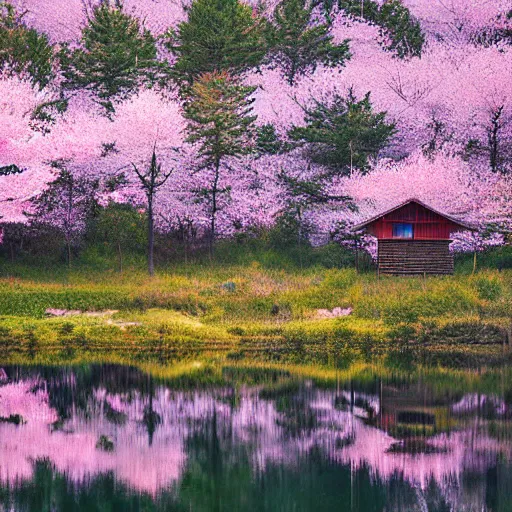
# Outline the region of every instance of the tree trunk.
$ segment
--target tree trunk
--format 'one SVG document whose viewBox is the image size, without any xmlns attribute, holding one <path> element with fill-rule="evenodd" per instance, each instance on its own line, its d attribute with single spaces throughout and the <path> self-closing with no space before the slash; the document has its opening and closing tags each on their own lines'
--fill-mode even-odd
<svg viewBox="0 0 512 512">
<path fill-rule="evenodd" d="M 67 245 L 68 263 L 68 267 L 71 267 L 71 248 L 72 226 L 72 222 L 73 202 L 73 198 L 74 184 L 71 175 L 69 175 L 68 188 L 68 203 L 67 207 L 66 228 L 67 235 L 66 239 Z"/>
<path fill-rule="evenodd" d="M 117 246 L 118 250 L 119 272 L 122 273 L 123 271 L 123 261 L 121 245 L 118 241 L 118 243 Z"/>
<path fill-rule="evenodd" d="M 500 125 L 500 121 L 503 111 L 503 107 L 499 107 L 493 114 L 491 121 L 491 127 L 488 131 L 488 136 L 490 159 L 490 165 L 493 172 L 497 172 L 499 168 L 499 153 Z"/>
<path fill-rule="evenodd" d="M 210 226 L 210 247 L 209 245 L 210 258 L 213 258 L 214 251 L 214 247 L 216 231 L 216 224 L 217 202 L 218 184 L 219 178 L 220 164 L 220 160 L 215 161 L 215 175 L 212 190 L 212 212 Z"/>
<path fill-rule="evenodd" d="M 359 250 L 358 243 L 357 239 L 354 240 L 355 248 L 355 265 L 356 273 L 359 273 Z"/>
<path fill-rule="evenodd" d="M 350 172 L 352 176 L 353 170 L 353 145 L 352 141 L 349 142 L 350 156 Z"/>
<path fill-rule="evenodd" d="M 70 269 L 71 265 L 71 244 L 69 240 L 67 242 L 67 252 L 68 266 Z"/>
<path fill-rule="evenodd" d="M 298 210 L 298 219 L 299 223 L 298 230 L 298 238 L 299 258 L 299 262 L 301 270 L 303 269 L 303 265 L 302 244 L 302 217 L 300 207 Z"/>
<path fill-rule="evenodd" d="M 287 80 L 289 85 L 292 86 L 294 85 L 295 77 L 297 72 L 296 63 L 296 58 L 298 58 L 294 55 L 291 59 L 291 66 L 289 75 Z"/>
<path fill-rule="evenodd" d="M 153 206 L 153 201 L 151 196 L 148 201 L 148 271 L 150 276 L 154 276 L 154 229 Z"/>
<path fill-rule="evenodd" d="M 472 274 L 475 274 L 477 267 L 477 252 L 475 249 L 473 257 L 473 267 Z"/>
</svg>

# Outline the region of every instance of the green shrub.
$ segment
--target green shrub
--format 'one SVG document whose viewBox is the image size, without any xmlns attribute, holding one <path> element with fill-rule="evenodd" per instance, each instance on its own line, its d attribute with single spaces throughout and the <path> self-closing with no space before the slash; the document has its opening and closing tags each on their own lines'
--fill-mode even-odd
<svg viewBox="0 0 512 512">
<path fill-rule="evenodd" d="M 479 298 L 490 301 L 494 301 L 498 299 L 502 296 L 503 292 L 503 287 L 501 282 L 497 276 L 487 275 L 478 275 L 474 280 L 474 284 L 478 294 Z"/>
<path fill-rule="evenodd" d="M 335 269 L 325 272 L 325 276 L 322 282 L 322 287 L 329 288 L 334 288 L 340 290 L 346 290 L 355 284 L 357 280 L 357 274 L 354 269 L 350 269 L 334 270 Z"/>
<path fill-rule="evenodd" d="M 414 301 L 405 301 L 400 299 L 396 299 L 388 302 L 382 309 L 382 318 L 387 325 L 406 324 L 416 323 L 419 319 L 421 313 Z"/>
</svg>

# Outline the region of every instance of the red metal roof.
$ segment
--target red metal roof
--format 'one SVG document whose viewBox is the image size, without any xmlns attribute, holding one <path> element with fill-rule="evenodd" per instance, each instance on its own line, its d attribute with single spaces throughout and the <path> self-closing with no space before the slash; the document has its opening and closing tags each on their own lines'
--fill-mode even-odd
<svg viewBox="0 0 512 512">
<path fill-rule="evenodd" d="M 381 213 L 372 217 L 364 222 L 357 225 L 353 227 L 352 231 L 358 231 L 362 229 L 383 217 L 411 203 L 415 203 L 461 227 L 470 230 L 474 230 L 475 228 L 469 224 L 458 219 L 452 216 L 442 212 L 434 208 L 415 198 L 411 198 Z"/>
</svg>

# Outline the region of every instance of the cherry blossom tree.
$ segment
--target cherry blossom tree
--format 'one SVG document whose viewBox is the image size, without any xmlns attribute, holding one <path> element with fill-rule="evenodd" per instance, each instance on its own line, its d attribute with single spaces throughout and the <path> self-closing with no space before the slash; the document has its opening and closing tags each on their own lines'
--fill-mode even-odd
<svg viewBox="0 0 512 512">
<path fill-rule="evenodd" d="M 102 205 L 112 200 L 147 209 L 147 198 L 138 173 L 149 171 L 154 155 L 164 174 L 174 170 L 153 198 L 155 229 L 166 232 L 178 231 L 184 236 L 205 236 L 211 228 L 211 203 L 199 200 L 196 190 L 209 190 L 217 173 L 219 190 L 215 230 L 220 238 L 269 227 L 300 199 L 302 220 L 315 244 L 334 239 L 352 244 L 351 226 L 361 219 L 413 196 L 478 225 L 477 235 L 460 234 L 452 248 L 471 251 L 492 241 L 500 243 L 511 229 L 512 115 L 512 48 L 506 36 L 510 29 L 509 0 L 402 0 L 426 36 L 419 56 L 398 57 L 387 49 L 380 26 L 337 7 L 330 10 L 327 37 L 338 47 L 348 40 L 351 58 L 341 66 L 316 65 L 290 83 L 272 63 L 240 76 L 242 87 L 255 88 L 251 97 L 256 129 L 270 126 L 278 143 L 255 153 L 225 160 L 212 175 L 211 168 L 194 173 L 203 157 L 196 147 L 184 143 L 186 123 L 180 99 L 172 92 L 143 87 L 118 105 L 110 120 L 86 94 L 78 90 L 63 105 L 59 78 L 39 89 L 22 73 L 0 75 L 0 169 L 20 171 L 0 174 L 0 223 L 28 222 L 27 214 L 33 210 L 32 197 L 41 196 L 58 174 L 54 162 L 66 162 L 66 170 L 77 180 L 98 181 L 98 199 Z M 334 197 L 351 197 L 356 208 L 353 212 L 342 202 L 319 204 L 293 194 L 280 178 L 284 173 L 298 180 L 326 171 L 300 150 L 290 151 L 289 129 L 293 126 L 304 128 L 308 123 L 303 111 L 337 96 L 345 98 L 351 89 L 358 99 L 370 95 L 375 112 L 387 112 L 386 119 L 396 127 L 396 137 L 369 163 L 366 177 L 355 164 L 348 176 L 322 182 L 319 194 Z M 65 42 L 73 49 L 99 0 L 12 0 L 26 25 L 46 34 L 55 46 Z M 123 9 L 156 38 L 187 19 L 187 1 L 124 0 Z M 273 22 L 276 1 L 257 11 Z M 321 7 L 314 7 L 311 18 L 325 20 Z M 499 233 L 485 241 L 481 236 L 490 230 Z M 159 58 L 168 57 L 159 45 Z M 256 1 L 246 3 L 257 9 Z"/>
<path fill-rule="evenodd" d="M 116 110 L 116 114 L 112 121 L 97 115 L 94 119 L 95 137 L 98 146 L 102 148 L 101 156 L 97 161 L 97 166 L 102 169 L 104 178 L 114 185 L 105 195 L 110 199 L 129 202 L 146 206 L 148 215 L 148 270 L 151 276 L 154 272 L 154 235 L 155 213 L 158 209 L 159 194 L 177 166 L 177 159 L 183 140 L 184 123 L 179 102 L 172 98 L 165 98 L 160 91 L 152 90 L 142 90 L 132 101 L 121 104 Z"/>
<path fill-rule="evenodd" d="M 413 15 L 420 19 L 424 29 L 431 38 L 442 39 L 450 44 L 464 44 L 469 41 L 478 41 L 480 37 L 485 36 L 493 26 L 503 23 L 503 18 L 510 9 L 510 2 L 504 0 L 404 0 L 404 4 L 410 9 Z"/>
<path fill-rule="evenodd" d="M 52 93 L 47 90 L 36 90 L 28 80 L 3 76 L 0 80 L 0 168 L 6 169 L 14 167 L 22 171 L 21 173 L 4 173 L 0 178 L 0 210 L 1 222 L 18 222 L 26 220 L 24 209 L 28 207 L 31 198 L 41 192 L 47 182 L 55 175 L 51 168 L 44 163 L 44 152 L 40 144 L 44 137 L 42 133 L 34 130 L 32 115 L 38 105 L 53 98 Z"/>
<path fill-rule="evenodd" d="M 46 189 L 38 196 L 33 199 L 34 206 L 33 212 L 29 215 L 37 225 L 49 225 L 58 229 L 63 235 L 66 248 L 67 264 L 71 266 L 73 248 L 79 245 L 87 227 L 87 222 L 95 205 L 97 182 L 81 177 L 77 177 L 67 170 L 65 162 L 54 162 L 53 166 L 59 171 L 56 179 L 50 183 Z"/>
</svg>

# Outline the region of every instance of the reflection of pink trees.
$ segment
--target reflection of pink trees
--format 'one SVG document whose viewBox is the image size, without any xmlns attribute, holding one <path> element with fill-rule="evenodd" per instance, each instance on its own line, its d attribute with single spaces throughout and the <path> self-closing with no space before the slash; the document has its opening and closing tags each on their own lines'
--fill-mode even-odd
<svg viewBox="0 0 512 512">
<path fill-rule="evenodd" d="M 0 417 L 5 418 L 19 414 L 27 423 L 20 427 L 10 424 L 0 425 L 0 482 L 7 483 L 13 483 L 20 479 L 29 479 L 32 475 L 32 461 L 38 458 L 43 458 L 47 456 L 47 445 L 49 426 L 58 419 L 55 411 L 48 406 L 48 395 L 41 387 L 42 383 L 35 380 L 16 382 L 0 386 Z M 35 392 L 31 389 L 35 387 L 39 389 Z"/>
<path fill-rule="evenodd" d="M 156 434 L 152 446 L 148 445 L 147 436 L 141 423 L 144 405 L 140 399 L 134 401 L 131 407 L 124 406 L 129 417 L 126 424 L 117 426 L 108 422 L 102 414 L 101 402 L 92 404 L 93 419 L 89 421 L 78 413 L 74 415 L 55 431 L 52 426 L 58 419 L 57 414 L 48 406 L 48 395 L 42 390 L 33 395 L 32 388 L 36 382 L 27 381 L 0 387 L 0 415 L 21 414 L 27 423 L 22 426 L 0 425 L 1 436 L 0 481 L 12 483 L 18 480 L 31 478 L 33 462 L 39 459 L 49 459 L 56 468 L 78 484 L 103 472 L 114 471 L 118 478 L 137 490 L 155 493 L 179 477 L 184 458 L 183 443 L 186 433 L 179 424 L 164 422 Z M 100 435 L 108 435 L 115 442 L 115 450 L 113 454 L 101 451 L 96 446 Z M 157 398 L 157 408 L 165 408 L 165 395 Z M 106 394 L 100 390 L 97 397 L 101 398 Z M 182 403 L 176 403 L 177 410 L 182 407 Z M 117 406 L 115 397 L 112 402 Z"/>
<path fill-rule="evenodd" d="M 149 433 L 144 421 L 149 398 L 134 391 L 114 395 L 103 388 L 96 388 L 85 406 L 87 410 L 74 409 L 70 417 L 60 421 L 55 411 L 50 407 L 44 381 L 30 379 L 22 382 L 5 384 L 0 387 L 0 416 L 20 414 L 27 422 L 20 426 L 0 423 L 0 482 L 10 483 L 31 478 L 34 460 L 49 459 L 54 467 L 78 485 L 105 472 L 113 471 L 118 480 L 141 492 L 155 494 L 179 480 L 187 464 L 187 440 L 193 435 L 201 435 L 209 423 L 215 421 L 221 449 L 230 450 L 234 445 L 242 447 L 248 454 L 255 471 L 265 471 L 270 464 L 284 464 L 294 468 L 313 450 L 321 450 L 325 457 L 351 466 L 352 470 L 367 467 L 375 478 L 388 481 L 398 474 L 422 492 L 433 478 L 446 493 L 453 493 L 453 485 L 460 486 L 462 474 L 466 471 L 484 472 L 494 464 L 498 453 L 510 455 L 510 445 L 487 436 L 484 423 L 473 416 L 461 416 L 460 427 L 448 434 L 439 434 L 429 438 L 428 444 L 437 449 L 427 453 L 397 453 L 389 450 L 397 441 L 385 432 L 367 423 L 367 410 L 359 407 L 339 407 L 335 391 L 303 388 L 291 396 L 291 409 L 279 409 L 273 400 L 261 398 L 257 388 L 241 388 L 235 407 L 228 404 L 232 391 L 227 389 L 187 392 L 157 387 L 153 395 L 152 410 L 160 417 L 149 442 Z M 380 405 L 376 395 L 356 395 L 356 402 L 365 402 L 378 415 Z M 105 436 L 113 442 L 114 448 L 111 453 L 97 447 L 99 436 Z M 454 414 L 464 414 L 465 402 L 454 405 Z M 311 421 L 302 425 L 295 422 L 302 417 L 310 417 Z M 473 404 L 473 397 L 467 397 L 466 402 Z"/>
</svg>

